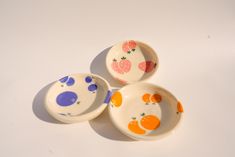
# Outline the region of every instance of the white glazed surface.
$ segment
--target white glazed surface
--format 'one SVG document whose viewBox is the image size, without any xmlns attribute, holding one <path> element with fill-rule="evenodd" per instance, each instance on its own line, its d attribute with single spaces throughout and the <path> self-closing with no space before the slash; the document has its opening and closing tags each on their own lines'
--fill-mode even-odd
<svg viewBox="0 0 235 157">
<path fill-rule="evenodd" d="M 122 88 L 118 91 L 122 96 L 122 103 L 120 106 L 116 107 L 112 101 L 112 97 L 109 107 L 109 111 L 112 121 L 119 130 L 123 133 L 132 138 L 139 140 L 153 140 L 161 138 L 175 128 L 181 119 L 182 115 L 182 112 L 178 112 L 177 105 L 178 101 L 171 93 L 164 89 L 158 86 L 152 84 L 146 83 L 138 83 L 129 85 Z M 140 125 L 140 122 L 142 117 L 141 114 L 145 112 L 145 115 L 153 115 L 157 116 L 160 120 L 160 125 L 157 129 L 153 130 L 149 130 Z M 152 104 L 151 102 L 147 104 L 143 102 L 142 97 L 145 93 L 154 94 L 159 94 L 162 98 L 161 102 Z M 128 124 L 132 121 L 132 117 L 135 117 L 140 127 L 141 128 L 146 131 L 145 134 L 141 135 L 135 133 L 128 129 Z"/>
<path fill-rule="evenodd" d="M 112 77 L 118 80 L 123 84 L 135 83 L 135 82 L 147 80 L 149 78 L 155 73 L 158 67 L 159 63 L 159 61 L 157 55 L 153 49 L 145 43 L 138 41 L 131 40 L 127 40 L 127 41 L 120 42 L 114 45 L 109 51 L 106 57 L 106 66 Z M 123 56 L 130 64 L 127 70 L 123 72 L 119 72 L 115 71 L 112 65 L 115 59 L 118 65 L 117 65 L 120 69 L 120 61 L 121 63 Z M 151 60 L 152 64 L 156 64 L 154 68 L 148 72 L 143 71 L 139 68 L 139 64 L 144 62 L 146 61 L 150 62 Z M 132 41 L 136 43 L 136 47 L 135 45 L 134 51 L 130 50 L 129 51 L 130 53 L 125 52 L 123 49 L 123 44 L 126 42 L 130 42 L 128 41 Z"/>
<path fill-rule="evenodd" d="M 79 122 L 92 119 L 99 115 L 106 108 L 107 104 L 105 101 L 108 93 L 110 90 L 108 83 L 103 79 L 97 75 L 87 74 L 72 74 L 74 75 L 69 75 L 67 81 L 63 78 L 55 82 L 49 89 L 45 99 L 45 106 L 49 114 L 59 121 L 66 123 L 70 123 Z M 72 96 L 77 96 L 77 98 L 70 98 L 72 102 L 68 105 L 58 105 L 61 104 L 57 102 L 59 95 L 59 94 L 66 92 L 69 92 L 73 94 Z M 90 84 L 97 85 L 97 89 L 89 92 L 88 88 Z M 74 83 L 67 85 L 67 83 L 70 78 L 74 79 Z M 89 83 L 85 82 L 86 77 L 92 78 L 92 81 Z M 68 99 L 65 95 L 59 100 L 62 101 Z"/>
</svg>

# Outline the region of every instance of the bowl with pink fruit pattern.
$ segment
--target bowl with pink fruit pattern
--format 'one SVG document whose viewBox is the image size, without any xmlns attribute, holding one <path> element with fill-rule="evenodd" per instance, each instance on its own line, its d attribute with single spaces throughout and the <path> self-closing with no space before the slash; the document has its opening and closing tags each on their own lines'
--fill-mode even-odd
<svg viewBox="0 0 235 157">
<path fill-rule="evenodd" d="M 121 84 L 128 84 L 146 80 L 150 78 L 156 71 L 158 67 L 159 63 L 159 61 L 158 57 L 156 53 L 151 47 L 144 43 L 139 41 L 131 40 L 126 40 L 128 41 L 123 41 L 116 44 L 110 49 L 106 57 L 106 67 L 108 71 L 114 79 L 118 80 Z"/>
</svg>

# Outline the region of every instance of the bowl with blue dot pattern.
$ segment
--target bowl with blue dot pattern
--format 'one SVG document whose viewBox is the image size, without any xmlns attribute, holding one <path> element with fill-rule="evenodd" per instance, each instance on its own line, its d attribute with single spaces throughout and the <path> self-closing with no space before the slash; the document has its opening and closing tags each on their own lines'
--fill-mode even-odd
<svg viewBox="0 0 235 157">
<path fill-rule="evenodd" d="M 109 85 L 107 81 L 101 77 L 97 75 L 91 74 L 70 74 L 72 75 L 65 76 L 58 80 L 53 83 L 47 93 L 45 99 L 45 107 L 49 114 L 56 119 L 64 123 L 72 123 L 84 121 L 93 119 L 102 113 L 105 108 L 109 102 L 111 94 L 111 90 Z"/>
</svg>

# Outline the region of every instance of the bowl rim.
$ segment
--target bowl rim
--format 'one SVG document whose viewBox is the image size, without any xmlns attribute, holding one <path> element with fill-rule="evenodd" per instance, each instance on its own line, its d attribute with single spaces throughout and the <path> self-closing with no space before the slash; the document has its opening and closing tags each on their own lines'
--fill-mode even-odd
<svg viewBox="0 0 235 157">
<path fill-rule="evenodd" d="M 50 115 L 57 120 L 58 120 L 64 123 L 71 123 L 82 122 L 88 120 L 88 121 L 95 118 L 101 114 L 108 105 L 109 104 L 109 100 L 108 103 L 103 102 L 102 104 L 95 109 L 87 113 L 76 116 L 76 120 L 69 119 L 65 119 L 60 116 L 47 107 L 50 105 L 47 101 L 48 100 L 50 96 L 49 97 L 49 92 L 51 91 L 53 86 L 58 82 L 56 81 L 54 81 L 47 91 L 46 94 L 46 96 L 44 98 L 44 107 L 49 114 Z M 98 75 L 90 73 L 74 73 L 66 75 L 67 76 L 77 75 L 82 76 L 86 75 L 88 76 L 92 76 L 96 77 L 100 79 L 104 82 L 107 87 L 107 91 L 106 98 L 108 94 L 110 91 L 112 95 L 112 90 L 108 82 L 102 77 Z"/>
<path fill-rule="evenodd" d="M 148 80 L 154 76 L 157 71 L 159 67 L 159 59 L 158 55 L 154 49 L 146 43 L 138 40 L 133 40 L 137 43 L 139 43 L 146 46 L 151 50 L 154 55 L 154 59 L 155 58 L 157 63 L 156 67 L 155 67 L 153 72 L 147 77 L 143 79 L 141 79 L 137 81 L 132 81 L 122 80 L 120 77 L 120 79 L 114 75 L 110 68 L 110 65 L 108 64 L 109 60 L 108 59 L 112 49 L 115 45 L 120 44 L 126 41 L 131 41 L 132 39 L 128 40 L 126 40 L 120 41 L 112 45 L 110 49 L 109 48 L 107 55 L 106 53 L 105 65 L 108 72 L 114 79 L 120 82 L 125 85 L 130 84 L 141 82 L 144 82 Z"/>
<path fill-rule="evenodd" d="M 183 113 L 179 113 L 179 119 L 178 121 L 173 128 L 159 135 L 150 136 L 146 136 L 135 134 L 134 133 L 125 131 L 122 127 L 118 127 L 120 126 L 116 123 L 114 116 L 113 118 L 111 103 L 110 103 L 108 107 L 109 115 L 110 118 L 115 127 L 121 132 L 125 135 L 135 140 L 147 140 L 145 141 L 153 140 L 157 140 L 162 138 L 168 135 L 173 133 L 174 131 L 175 130 L 181 125 L 184 115 Z M 137 82 L 139 83 L 136 83 L 124 86 L 115 92 L 120 91 L 120 93 L 123 89 L 128 88 L 133 85 L 138 85 L 136 86 L 143 84 L 143 85 L 147 85 L 154 86 L 156 88 L 158 88 L 165 91 L 166 92 L 174 99 L 178 102 L 180 101 L 170 92 L 164 88 L 160 86 L 156 85 L 152 83 L 141 82 Z"/>
</svg>

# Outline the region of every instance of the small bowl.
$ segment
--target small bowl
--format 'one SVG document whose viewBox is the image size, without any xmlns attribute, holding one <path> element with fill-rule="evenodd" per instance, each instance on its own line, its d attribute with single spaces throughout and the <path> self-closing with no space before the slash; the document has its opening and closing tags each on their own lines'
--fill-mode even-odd
<svg viewBox="0 0 235 157">
<path fill-rule="evenodd" d="M 121 132 L 130 137 L 137 140 L 153 140 L 158 139 L 162 137 L 172 131 L 177 125 L 180 121 L 182 117 L 183 108 L 180 102 L 169 92 L 163 88 L 152 84 L 146 83 L 137 83 L 135 84 L 127 85 L 114 93 L 111 98 L 109 108 L 109 112 L 111 119 L 114 124 Z"/>
<path fill-rule="evenodd" d="M 62 122 L 67 123 L 82 122 L 80 121 L 90 120 L 98 116 L 106 107 L 109 102 L 110 97 L 111 93 L 110 87 L 107 81 L 97 75 L 91 74 L 71 74 L 73 75 L 66 76 L 57 81 L 51 86 L 46 95 L 45 100 L 45 107 L 49 114 L 56 119 Z"/>
<path fill-rule="evenodd" d="M 114 78 L 120 81 L 120 83 L 124 84 L 128 84 L 146 80 L 147 79 L 151 77 L 156 71 L 158 67 L 159 63 L 159 61 L 157 55 L 153 49 L 151 47 L 144 43 L 139 41 L 130 40 L 128 41 L 124 41 L 117 44 L 112 47 L 109 51 L 106 57 L 106 67 L 113 78 Z"/>
</svg>

